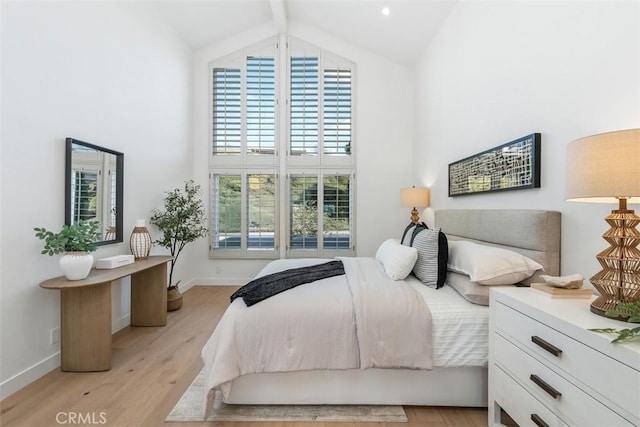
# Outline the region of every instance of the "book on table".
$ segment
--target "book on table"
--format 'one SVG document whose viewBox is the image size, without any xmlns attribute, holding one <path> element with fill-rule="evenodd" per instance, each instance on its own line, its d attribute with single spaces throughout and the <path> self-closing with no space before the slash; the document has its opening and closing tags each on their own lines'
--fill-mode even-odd
<svg viewBox="0 0 640 427">
<path fill-rule="evenodd" d="M 532 283 L 531 288 L 536 290 L 552 298 L 590 298 L 593 294 L 592 290 L 588 288 L 569 289 L 556 287 L 543 283 Z"/>
</svg>

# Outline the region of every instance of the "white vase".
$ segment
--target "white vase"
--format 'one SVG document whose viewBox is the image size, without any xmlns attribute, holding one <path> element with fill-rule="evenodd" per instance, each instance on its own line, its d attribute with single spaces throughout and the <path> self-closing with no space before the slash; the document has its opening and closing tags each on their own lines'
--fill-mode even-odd
<svg viewBox="0 0 640 427">
<path fill-rule="evenodd" d="M 63 273 L 68 280 L 80 280 L 87 277 L 93 265 L 94 256 L 86 252 L 68 252 L 59 259 L 59 265 Z"/>
</svg>

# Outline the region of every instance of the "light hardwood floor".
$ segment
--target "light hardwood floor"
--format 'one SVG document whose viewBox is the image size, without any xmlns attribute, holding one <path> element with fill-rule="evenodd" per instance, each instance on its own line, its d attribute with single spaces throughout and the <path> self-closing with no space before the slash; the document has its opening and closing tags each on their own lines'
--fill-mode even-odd
<svg viewBox="0 0 640 427">
<path fill-rule="evenodd" d="M 196 427 L 205 426 L 228 427 L 345 427 L 353 425 L 357 427 L 391 427 L 395 426 L 418 427 L 478 427 L 487 425 L 487 410 L 478 408 L 404 407 L 410 423 L 364 423 L 280 422 L 211 422 L 165 423 L 164 419 L 201 369 L 200 351 L 228 304 L 229 296 L 238 287 L 209 287 L 195 286 L 184 294 L 184 304 L 181 310 L 169 313 L 167 326 L 139 328 L 128 327 L 114 334 L 112 368 L 109 372 L 72 373 L 55 370 L 0 402 L 0 426 L 34 427 L 62 425 L 70 426 L 87 425 L 149 427 Z"/>
</svg>

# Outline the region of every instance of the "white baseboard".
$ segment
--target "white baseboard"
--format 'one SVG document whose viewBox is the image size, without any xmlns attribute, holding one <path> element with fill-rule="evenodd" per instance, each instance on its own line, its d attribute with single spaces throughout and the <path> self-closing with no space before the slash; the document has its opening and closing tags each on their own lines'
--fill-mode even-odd
<svg viewBox="0 0 640 427">
<path fill-rule="evenodd" d="M 39 362 L 11 377 L 0 384 L 0 400 L 4 399 L 12 394 L 45 375 L 51 371 L 61 366 L 61 361 L 60 350 Z M 112 334 L 130 325 L 130 314 L 127 314 L 119 319 L 112 323 Z"/>
<path fill-rule="evenodd" d="M 61 363 L 60 358 L 60 352 L 58 351 L 52 355 L 0 383 L 0 400 L 4 399 L 19 390 L 53 370 L 59 368 Z"/>
<path fill-rule="evenodd" d="M 123 315 L 120 319 L 119 319 L 114 322 L 113 320 L 112 322 L 112 334 L 130 325 L 130 313 Z"/>
<path fill-rule="evenodd" d="M 61 365 L 60 351 L 58 351 L 4 381 L 0 385 L 0 401 L 55 369 L 59 368 Z M 248 282 L 252 279 L 241 279 L 235 278 L 233 279 L 192 279 L 180 285 L 180 291 L 184 293 L 194 286 L 210 286 L 233 285 L 240 286 Z M 130 325 L 130 314 L 128 313 L 112 323 L 112 334 Z"/>
<path fill-rule="evenodd" d="M 181 283 L 179 287 L 180 291 L 184 293 L 185 292 L 194 286 L 241 286 L 247 283 L 253 279 L 253 277 L 249 278 L 194 278 L 183 284 Z"/>
</svg>

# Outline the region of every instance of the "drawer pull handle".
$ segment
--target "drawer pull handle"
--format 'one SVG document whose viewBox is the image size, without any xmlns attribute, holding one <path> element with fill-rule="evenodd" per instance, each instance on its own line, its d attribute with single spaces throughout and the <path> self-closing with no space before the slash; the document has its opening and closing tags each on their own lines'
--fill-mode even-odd
<svg viewBox="0 0 640 427">
<path fill-rule="evenodd" d="M 531 420 L 539 427 L 550 427 L 539 415 L 535 414 L 531 414 Z"/>
<path fill-rule="evenodd" d="M 541 338 L 537 336 L 532 336 L 531 341 L 539 346 L 548 352 L 557 357 L 561 356 L 562 350 L 558 348 Z"/>
<path fill-rule="evenodd" d="M 529 379 L 541 388 L 552 397 L 556 399 L 560 398 L 562 394 L 552 387 L 539 377 L 537 375 L 531 374 Z"/>
</svg>

